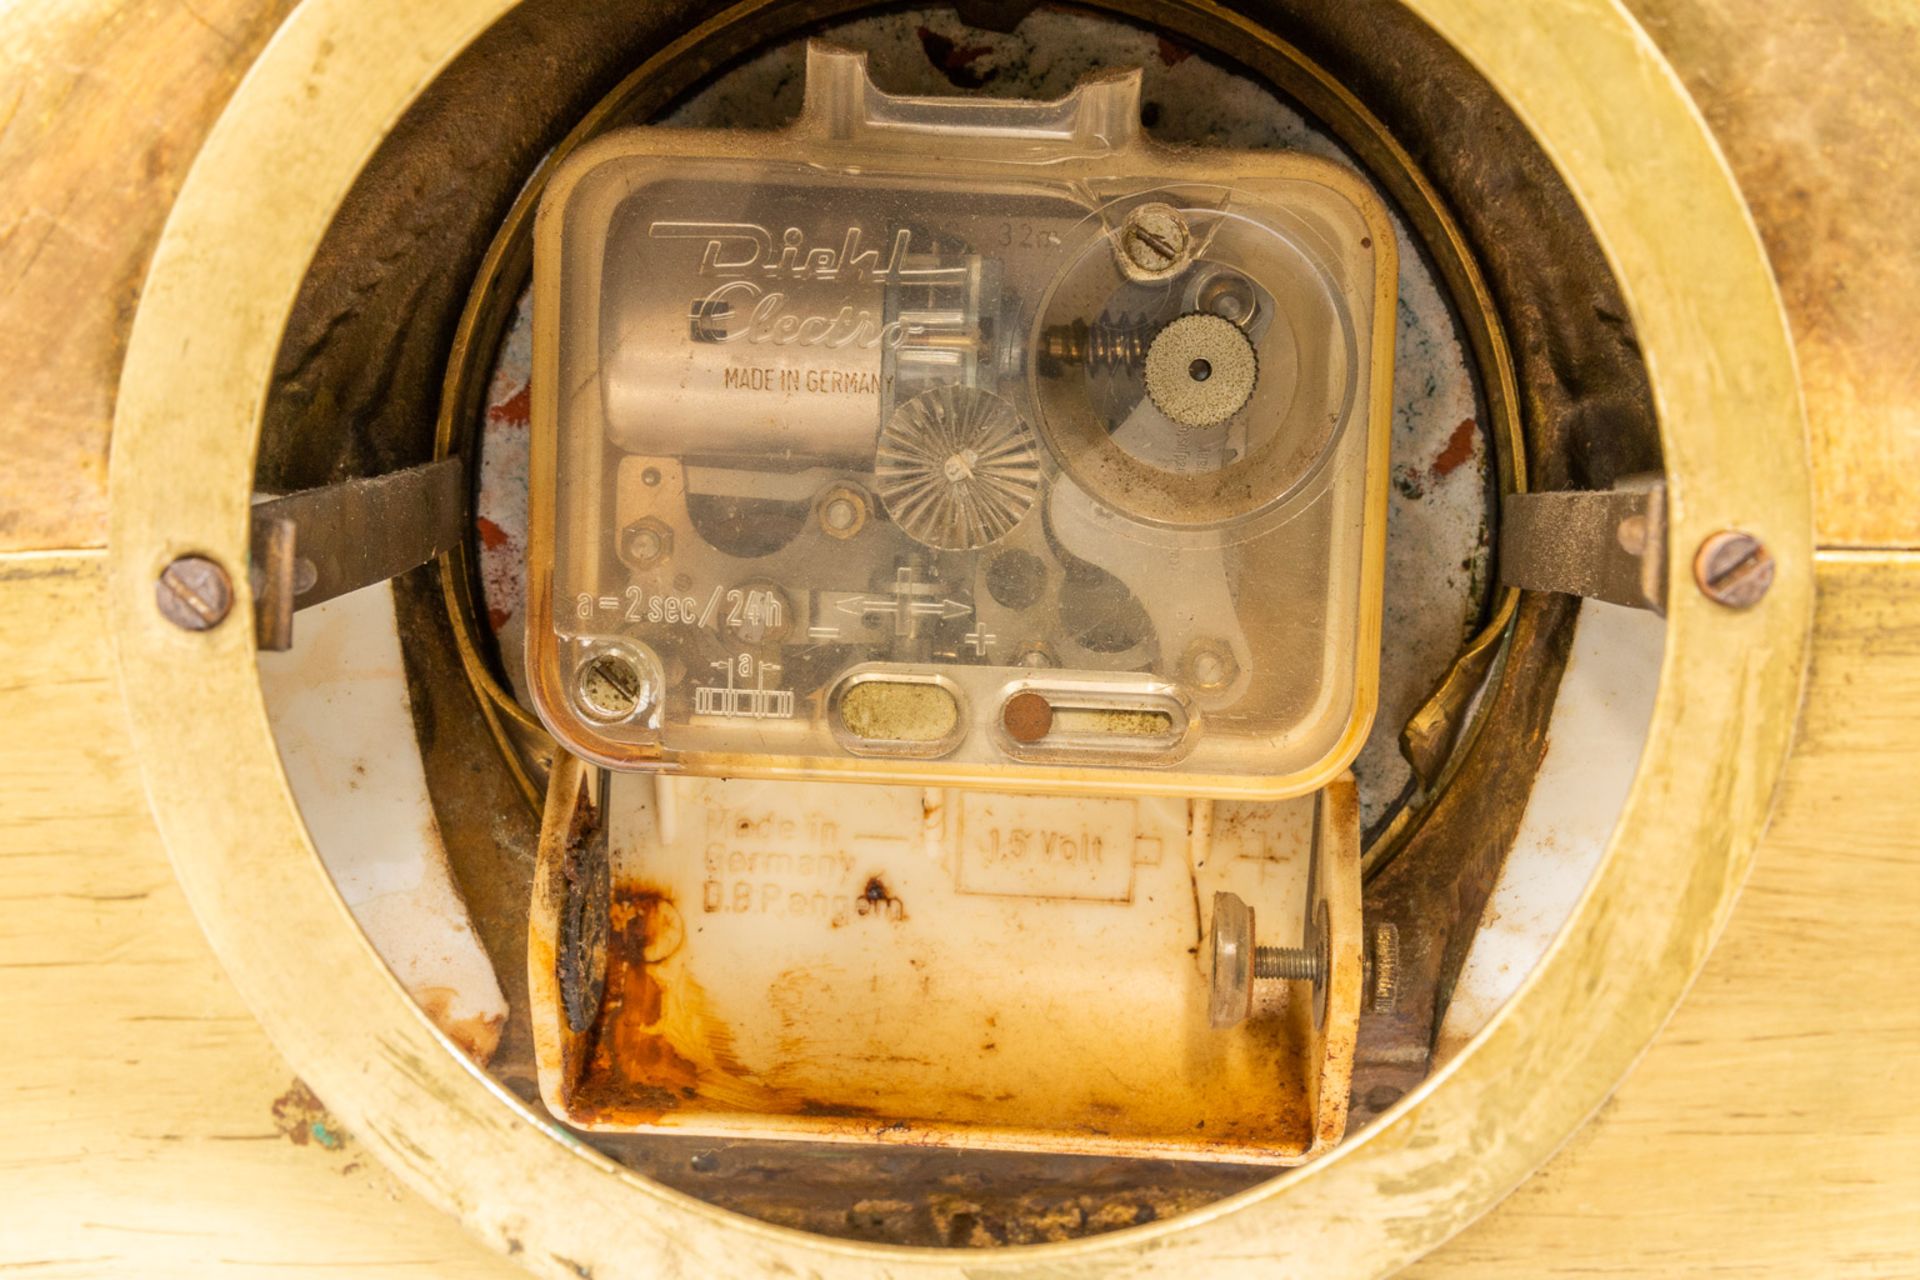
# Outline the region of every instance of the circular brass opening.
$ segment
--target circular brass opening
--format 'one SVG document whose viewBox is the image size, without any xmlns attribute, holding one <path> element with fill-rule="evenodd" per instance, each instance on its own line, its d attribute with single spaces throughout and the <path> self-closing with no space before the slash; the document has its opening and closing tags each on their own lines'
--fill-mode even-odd
<svg viewBox="0 0 1920 1280">
<path fill-rule="evenodd" d="M 1105 1203 L 1074 1227 L 1047 1229 L 1076 1236 L 1191 1207 L 1269 1179 L 1275 1171 L 1249 1166 L 1150 1163 L 933 1151 L 914 1154 L 834 1150 L 836 1187 L 863 1170 L 867 1199 L 888 1198 L 915 1206 L 906 1220 L 843 1218 L 841 1205 L 811 1199 L 814 1161 L 830 1157 L 795 1144 L 752 1144 L 715 1154 L 688 1137 L 586 1135 L 586 1140 L 647 1175 L 732 1209 L 835 1234 L 932 1244 L 996 1244 L 1029 1240 L 1016 1203 L 1043 1204 L 1036 1217 L 1090 1189 Z M 1502 318 L 1446 205 L 1407 155 L 1390 144 L 1386 125 L 1329 93 L 1332 75 L 1266 31 L 1261 36 L 1272 57 L 1257 68 L 1224 56 L 1188 11 L 1155 13 L 1158 22 L 1206 56 L 1230 63 L 1288 104 L 1338 110 L 1339 137 L 1391 196 L 1413 204 L 1405 214 L 1448 287 L 1478 367 L 1479 417 L 1488 423 L 1494 485 L 1507 489 L 1524 470 L 1518 401 Z M 438 451 L 473 456 L 498 353 L 512 328 L 530 270 L 531 223 L 547 173 L 576 148 L 609 129 L 665 113 L 704 83 L 676 79 L 677 65 L 656 59 L 626 79 L 578 122 L 528 183 L 489 246 L 459 325 L 440 408 Z M 457 561 L 444 583 L 461 655 L 523 787 L 537 803 L 540 766 L 532 757 L 551 747 L 492 661 L 473 565 Z M 714 26 L 684 59 L 707 69 L 725 61 L 705 48 L 730 42 L 742 58 L 820 30 L 803 22 L 819 12 L 758 4 L 733 11 L 735 23 Z M 1438 786 L 1425 796 L 1406 795 L 1375 827 L 1375 858 L 1381 864 L 1420 829 Z M 958 1232 L 929 1206 L 941 1180 L 964 1168 L 987 1208 L 964 1216 L 977 1225 Z M 1204 321 L 1232 312 L 1251 323 L 1258 308 L 1247 282 L 1225 274 L 1203 284 Z M 1514 667 L 1511 677 L 1541 711 L 1550 705 L 1560 666 L 1544 649 Z M 1510 600 L 1487 611 L 1478 647 L 1490 657 L 1514 619 Z M 743 1192 L 729 1170 L 750 1160 L 755 1169 L 781 1169 L 784 1197 L 758 1185 Z M 1658 458 L 1650 413 L 1622 428 L 1640 433 L 1641 457 Z M 1092 21 L 1132 20 L 1141 16 L 1120 6 L 1090 7 Z M 1355 1092 L 1356 1127 L 1374 1114 L 1365 1101 L 1383 1096 L 1371 1085 Z M 1220 687 L 1234 677 L 1200 654 L 1202 681 Z M 1459 832 L 1439 829 L 1425 836 L 1434 849 L 1462 842 Z M 1572 610 L 1546 611 L 1544 629 L 1570 629 Z M 1565 442 L 1550 435 L 1541 446 L 1556 459 Z M 1477 725 L 1463 719 L 1459 740 L 1469 742 Z M 1644 381 L 1637 366 L 1627 366 L 1621 376 Z M 1170 497 L 1169 515 L 1182 509 L 1182 496 Z"/>
<path fill-rule="evenodd" d="M 657 1271 L 834 1270 L 842 1274 L 983 1275 L 1041 1265 L 1034 1251 L 952 1255 L 860 1248 L 744 1222 L 661 1190 L 548 1129 L 449 1051 L 381 967 L 322 874 L 275 757 L 245 627 L 182 633 L 154 608 L 154 579 L 188 548 L 230 565 L 245 564 L 255 418 L 273 383 L 278 340 L 316 244 L 388 124 L 421 92 L 422 63 L 391 56 L 403 44 L 442 66 L 506 11 L 482 0 L 390 8 L 317 0 L 297 10 L 204 149 L 158 251 L 131 341 L 114 429 L 110 602 L 133 733 L 159 821 L 190 899 L 237 984 L 296 1068 L 407 1181 L 499 1245 L 609 1276 Z M 1777 578 L 1762 604 L 1738 613 L 1681 592 L 1671 602 L 1667 671 L 1647 758 L 1604 863 L 1560 943 L 1520 998 L 1536 1016 L 1500 1019 L 1438 1079 L 1328 1161 L 1197 1214 L 1046 1249 L 1055 1266 L 1150 1265 L 1149 1256 L 1199 1268 L 1256 1252 L 1284 1266 L 1374 1274 L 1404 1262 L 1480 1212 L 1583 1119 L 1664 1018 L 1698 963 L 1745 870 L 1789 736 L 1810 613 L 1809 544 L 1804 446 L 1790 354 L 1763 255 L 1699 122 L 1625 13 L 1483 12 L 1452 0 L 1419 0 L 1411 8 L 1483 69 L 1533 126 L 1597 229 L 1652 367 L 1674 501 L 1671 578 L 1684 582 L 1689 552 L 1716 528 L 1751 529 L 1773 552 Z M 1233 16 L 1208 9 L 1183 16 L 1243 42 L 1268 38 Z M 1629 150 L 1646 163 L 1616 172 L 1609 158 Z M 1499 1105 L 1515 1092 L 1539 1101 L 1519 1112 Z M 1600 966 L 1613 977 L 1596 995 L 1586 975 Z M 190 696 L 199 713 L 183 724 L 176 708 Z M 252 604 L 241 574 L 235 602 Z"/>
</svg>

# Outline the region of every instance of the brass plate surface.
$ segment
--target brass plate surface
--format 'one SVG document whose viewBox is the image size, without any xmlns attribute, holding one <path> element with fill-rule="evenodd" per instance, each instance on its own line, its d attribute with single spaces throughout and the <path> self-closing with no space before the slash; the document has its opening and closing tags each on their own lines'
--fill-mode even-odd
<svg viewBox="0 0 1920 1280">
<path fill-rule="evenodd" d="M 1497 12 L 1463 0 L 1424 0 L 1413 7 L 1479 64 L 1545 140 L 1613 260 L 1658 384 L 1678 561 L 1711 529 L 1738 523 L 1768 539 L 1781 577 L 1761 609 L 1733 615 L 1688 595 L 1676 601 L 1653 743 L 1605 862 L 1570 928 L 1530 984 L 1476 1045 L 1357 1141 L 1316 1166 L 1180 1218 L 1066 1244 L 981 1254 L 877 1249 L 827 1241 L 736 1218 L 627 1174 L 529 1117 L 450 1051 L 375 959 L 319 867 L 279 770 L 244 627 L 191 636 L 170 632 L 150 608 L 152 576 L 185 548 L 244 563 L 253 436 L 280 329 L 311 248 L 367 152 L 428 77 L 501 10 L 492 0 L 442 0 L 403 8 L 313 0 L 289 20 L 210 137 L 157 252 L 122 379 L 114 442 L 108 597 L 136 750 L 182 884 L 236 984 L 288 1058 L 390 1168 L 498 1247 L 513 1245 L 547 1274 L 828 1270 L 841 1275 L 1187 1274 L 1212 1259 L 1262 1257 L 1275 1270 L 1380 1274 L 1442 1241 L 1523 1177 L 1601 1101 L 1684 991 L 1745 874 L 1792 727 L 1810 617 L 1812 571 L 1803 430 L 1791 353 L 1766 265 L 1728 174 L 1666 67 L 1621 10 L 1597 1 Z"/>
<path fill-rule="evenodd" d="M 0 379 L 8 407 L 0 422 L 0 551 L 104 545 L 107 526 L 107 449 L 116 383 L 144 274 L 167 212 L 199 147 L 242 75 L 293 6 L 292 0 L 197 0 L 191 7 L 164 0 L 47 0 L 0 6 L 0 244 Z"/>
<path fill-rule="evenodd" d="M 1920 327 L 1920 219 L 1914 212 L 1920 157 L 1920 7 L 1903 0 L 1626 0 L 1694 97 L 1738 179 L 1768 251 L 1792 324 L 1815 455 L 1815 515 L 1821 544 L 1867 548 L 1920 545 L 1920 502 L 1915 502 L 1914 477 L 1920 473 L 1920 364 L 1910 354 Z"/>
</svg>

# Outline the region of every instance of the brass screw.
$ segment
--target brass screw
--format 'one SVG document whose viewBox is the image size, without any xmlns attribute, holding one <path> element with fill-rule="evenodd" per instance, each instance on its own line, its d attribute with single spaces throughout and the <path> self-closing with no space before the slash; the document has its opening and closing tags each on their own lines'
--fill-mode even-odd
<svg viewBox="0 0 1920 1280">
<path fill-rule="evenodd" d="M 633 658 L 617 649 L 596 653 L 580 666 L 575 675 L 575 694 L 580 705 L 592 718 L 604 723 L 614 723 L 631 718 L 645 709 L 655 692 Z"/>
<path fill-rule="evenodd" d="M 233 602 L 232 584 L 226 572 L 219 564 L 204 556 L 189 555 L 178 558 L 168 565 L 156 582 L 156 604 L 164 618 L 186 631 L 207 631 L 218 625 L 230 612 Z"/>
<path fill-rule="evenodd" d="M 1139 206 L 1129 213 L 1121 231 L 1121 248 L 1128 262 L 1140 272 L 1155 276 L 1167 274 L 1184 264 L 1191 242 L 1191 232 L 1184 218 L 1171 206 L 1156 203 Z"/>
<path fill-rule="evenodd" d="M 1694 561 L 1695 579 L 1701 591 L 1717 604 L 1734 609 L 1746 609 L 1755 605 L 1767 594 L 1775 575 L 1775 562 L 1764 544 L 1755 535 L 1735 530 L 1724 530 L 1711 535 L 1703 541 Z"/>
</svg>

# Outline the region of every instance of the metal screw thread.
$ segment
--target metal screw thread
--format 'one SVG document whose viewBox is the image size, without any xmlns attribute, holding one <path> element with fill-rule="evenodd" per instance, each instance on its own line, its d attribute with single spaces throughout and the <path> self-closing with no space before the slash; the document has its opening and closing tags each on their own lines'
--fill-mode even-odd
<svg viewBox="0 0 1920 1280">
<path fill-rule="evenodd" d="M 1397 1010 L 1399 971 L 1399 938 L 1397 925 L 1391 922 L 1380 922 L 1370 931 L 1368 947 L 1363 957 L 1363 1007 L 1372 1012 L 1391 1013 Z"/>
<path fill-rule="evenodd" d="M 1112 321 L 1103 319 L 1090 326 L 1078 320 L 1069 325 L 1053 326 L 1042 332 L 1040 354 L 1042 362 L 1073 366 L 1083 365 L 1104 370 L 1121 370 L 1138 367 L 1144 363 L 1152 335 L 1147 329 L 1133 326 L 1133 316 L 1123 315 Z"/>
<path fill-rule="evenodd" d="M 1296 947 L 1259 946 L 1255 949 L 1254 976 L 1262 980 L 1291 980 L 1317 982 L 1322 979 L 1322 964 L 1319 952 Z"/>
</svg>

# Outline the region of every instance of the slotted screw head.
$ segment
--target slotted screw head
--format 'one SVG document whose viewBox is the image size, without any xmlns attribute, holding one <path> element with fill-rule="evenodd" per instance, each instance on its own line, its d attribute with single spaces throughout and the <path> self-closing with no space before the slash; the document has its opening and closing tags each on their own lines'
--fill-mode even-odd
<svg viewBox="0 0 1920 1280">
<path fill-rule="evenodd" d="M 631 655 L 617 649 L 603 651 L 588 658 L 577 670 L 575 676 L 575 696 L 578 703 L 593 719 L 605 723 L 615 723 L 632 718 L 648 709 L 656 692 L 647 674 Z"/>
<path fill-rule="evenodd" d="M 1775 562 L 1764 544 L 1755 535 L 1735 530 L 1722 530 L 1705 539 L 1696 555 L 1694 569 L 1697 585 L 1708 598 L 1725 607 L 1736 609 L 1751 608 L 1765 596 L 1775 577 Z"/>
<path fill-rule="evenodd" d="M 1121 248 L 1129 263 L 1139 271 L 1151 274 L 1167 273 L 1184 263 L 1191 243 L 1191 232 L 1185 220 L 1177 210 L 1162 204 L 1149 204 L 1133 210 L 1128 216 L 1121 232 Z"/>
<path fill-rule="evenodd" d="M 230 577 L 219 564 L 203 556 L 187 555 L 176 559 L 165 568 L 156 583 L 156 604 L 162 616 L 175 625 L 187 631 L 208 631 L 223 621 L 232 608 L 233 595 Z"/>
</svg>

